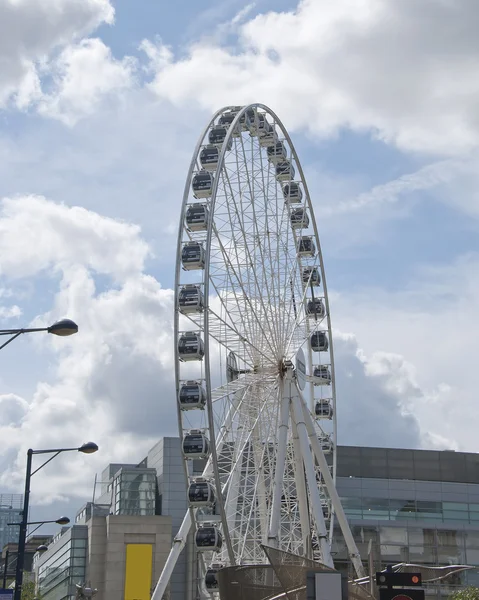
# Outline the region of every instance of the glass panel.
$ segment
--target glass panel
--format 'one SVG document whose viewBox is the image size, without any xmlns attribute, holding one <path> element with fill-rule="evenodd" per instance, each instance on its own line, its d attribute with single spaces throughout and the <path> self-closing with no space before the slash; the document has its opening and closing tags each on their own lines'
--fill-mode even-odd
<svg viewBox="0 0 479 600">
<path fill-rule="evenodd" d="M 444 502 L 442 503 L 444 511 L 445 510 L 464 511 L 468 511 L 468 504 L 464 503 L 450 502 Z"/>
<path fill-rule="evenodd" d="M 453 530 L 442 530 L 438 529 L 436 533 L 437 537 L 437 541 L 438 545 L 455 546 L 463 548 L 464 543 L 464 536 L 461 531 Z"/>
<path fill-rule="evenodd" d="M 466 548 L 479 548 L 479 531 L 469 531 L 467 532 L 466 533 Z M 479 560 L 471 563 L 470 559 L 468 558 L 469 563 L 472 564 L 479 564 Z"/>
<path fill-rule="evenodd" d="M 422 562 L 431 563 L 437 563 L 437 558 L 436 549 L 433 547 L 409 547 L 409 561 L 413 563 L 424 563 Z"/>
<path fill-rule="evenodd" d="M 436 543 L 435 529 L 426 529 L 413 527 L 408 529 L 409 545 L 435 545 Z"/>
<path fill-rule="evenodd" d="M 380 540 L 382 544 L 390 543 L 395 544 L 407 545 L 407 532 L 406 528 L 400 527 L 390 527 L 380 526 Z"/>
<path fill-rule="evenodd" d="M 408 550 L 406 546 L 382 545 L 380 546 L 381 552 L 381 560 L 386 561 L 403 562 L 407 562 L 408 558 Z"/>
<path fill-rule="evenodd" d="M 469 517 L 467 512 L 455 511 L 446 511 L 445 509 L 444 514 L 444 521 L 451 520 L 469 521 Z"/>
<path fill-rule="evenodd" d="M 465 552 L 461 549 L 456 546 L 441 546 L 437 548 L 438 560 L 440 564 L 465 564 Z"/>
</svg>

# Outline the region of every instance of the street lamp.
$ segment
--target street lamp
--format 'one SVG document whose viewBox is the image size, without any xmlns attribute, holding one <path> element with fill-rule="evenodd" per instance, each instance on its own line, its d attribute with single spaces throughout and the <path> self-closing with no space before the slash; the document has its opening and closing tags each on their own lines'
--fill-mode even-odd
<svg viewBox="0 0 479 600">
<path fill-rule="evenodd" d="M 73 321 L 69 319 L 62 319 L 48 327 L 42 328 L 32 328 L 10 329 L 0 330 L 0 335 L 11 335 L 10 339 L 0 346 L 0 350 L 3 348 L 23 333 L 40 332 L 46 332 L 63 337 L 72 335 L 78 332 L 78 325 Z"/>
<path fill-rule="evenodd" d="M 88 442 L 79 447 L 71 448 L 60 448 L 40 450 L 29 449 L 27 452 L 27 459 L 23 510 L 22 515 L 22 520 L 19 524 L 20 529 L 19 532 L 18 551 L 15 582 L 14 600 L 21 600 L 22 587 L 23 581 L 23 572 L 25 553 L 25 549 L 28 521 L 30 486 L 31 477 L 62 452 L 75 451 L 81 452 L 85 454 L 92 454 L 98 450 L 98 445 L 93 442 Z M 33 456 L 38 454 L 50 454 L 54 455 L 49 458 L 36 469 L 32 472 L 32 460 Z M 61 517 L 64 524 L 67 517 Z M 59 522 L 60 520 L 54 521 Z"/>
</svg>

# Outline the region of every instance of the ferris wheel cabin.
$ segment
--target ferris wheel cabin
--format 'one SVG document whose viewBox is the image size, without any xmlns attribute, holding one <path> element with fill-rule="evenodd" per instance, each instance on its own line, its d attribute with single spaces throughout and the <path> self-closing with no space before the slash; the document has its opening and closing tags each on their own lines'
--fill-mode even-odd
<svg viewBox="0 0 479 600">
<path fill-rule="evenodd" d="M 179 357 L 182 362 L 197 360 L 202 360 L 204 356 L 204 343 L 199 333 L 195 332 L 185 332 L 180 335 L 178 342 L 178 351 Z"/>
<path fill-rule="evenodd" d="M 204 409 L 206 402 L 206 392 L 203 386 L 198 381 L 190 380 L 183 383 L 180 388 L 179 395 L 179 402 L 181 410 Z"/>
<path fill-rule="evenodd" d="M 327 436 L 326 434 L 319 437 L 319 442 L 322 450 L 324 454 L 330 454 L 333 450 L 333 443 L 331 439 L 328 434 Z"/>
<path fill-rule="evenodd" d="M 313 367 L 313 385 L 330 385 L 332 380 L 331 373 L 329 367 L 325 365 L 317 365 Z"/>
<path fill-rule="evenodd" d="M 216 552 L 221 549 L 223 541 L 222 535 L 219 529 L 213 524 L 206 524 L 201 526 L 200 526 L 196 532 L 195 539 L 195 546 L 198 551 L 211 551 Z"/>
<path fill-rule="evenodd" d="M 212 506 L 215 502 L 216 499 L 215 494 L 215 488 L 210 482 L 203 478 L 198 478 L 191 482 L 188 489 L 188 502 L 191 507 L 201 507 Z"/>
<path fill-rule="evenodd" d="M 209 171 L 202 169 L 201 171 L 197 172 L 194 176 L 192 180 L 192 188 L 194 197 L 198 199 L 211 197 L 211 195 L 214 182 L 214 178 L 213 174 Z"/>
<path fill-rule="evenodd" d="M 179 311 L 183 314 L 202 312 L 204 307 L 204 299 L 203 294 L 199 285 L 191 284 L 185 284 L 180 290 L 178 296 L 178 305 Z"/>
<path fill-rule="evenodd" d="M 252 135 L 257 135 L 261 138 L 270 137 L 272 145 L 275 141 L 273 135 L 274 137 L 274 131 L 273 127 L 266 118 L 265 114 L 256 113 L 256 123 L 247 122 L 249 130 Z"/>
<path fill-rule="evenodd" d="M 314 257 L 316 250 L 313 240 L 311 236 L 303 236 L 298 240 L 297 247 L 297 251 L 298 255 L 303 256 L 307 256 Z"/>
<path fill-rule="evenodd" d="M 297 203 L 301 202 L 303 196 L 301 188 L 298 182 L 292 181 L 284 184 L 282 189 L 285 201 L 291 203 Z"/>
<path fill-rule="evenodd" d="M 212 128 L 209 133 L 208 139 L 210 144 L 215 146 L 219 149 L 221 148 L 225 140 L 228 130 L 226 126 L 222 125 L 217 125 Z M 227 151 L 231 150 L 232 146 L 232 141 L 230 137 L 227 147 Z"/>
<path fill-rule="evenodd" d="M 187 227 L 191 231 L 201 231 L 207 229 L 209 214 L 208 209 L 206 205 L 201 203 L 196 203 L 189 205 L 186 211 L 185 219 Z"/>
<path fill-rule="evenodd" d="M 295 175 L 295 170 L 292 164 L 288 161 L 284 161 L 276 163 L 276 179 L 279 181 L 287 181 L 293 179 Z"/>
<path fill-rule="evenodd" d="M 319 286 L 321 282 L 321 277 L 319 271 L 316 267 L 303 267 L 302 272 L 302 279 L 303 283 L 315 286 Z"/>
<path fill-rule="evenodd" d="M 182 444 L 183 453 L 187 459 L 208 458 L 210 450 L 209 440 L 201 430 L 191 430 L 184 436 Z"/>
<path fill-rule="evenodd" d="M 315 331 L 311 334 L 310 341 L 311 349 L 315 352 L 327 352 L 329 345 L 328 337 L 324 331 Z"/>
<path fill-rule="evenodd" d="M 315 405 L 315 413 L 316 417 L 321 418 L 326 418 L 331 419 L 333 416 L 333 408 L 329 400 L 323 399 L 317 401 Z"/>
<path fill-rule="evenodd" d="M 219 157 L 219 150 L 216 146 L 212 145 L 206 145 L 201 149 L 199 156 L 200 163 L 203 169 L 210 171 L 216 171 L 218 165 Z"/>
<path fill-rule="evenodd" d="M 182 261 L 183 269 L 187 270 L 204 269 L 205 265 L 205 252 L 202 244 L 198 242 L 192 241 L 193 242 L 188 242 L 183 246 L 182 253 Z"/>
<path fill-rule="evenodd" d="M 308 228 L 309 224 L 309 218 L 305 209 L 303 208 L 297 208 L 292 211 L 290 217 L 291 223 L 291 227 L 294 229 Z"/>
<path fill-rule="evenodd" d="M 315 298 L 307 301 L 306 311 L 309 316 L 314 316 L 318 318 L 321 318 L 325 316 L 326 312 L 324 304 L 321 298 Z"/>
<path fill-rule="evenodd" d="M 287 152 L 284 143 L 281 141 L 279 141 L 274 144 L 268 147 L 267 148 L 267 155 L 268 159 L 271 163 L 276 164 L 280 162 L 285 161 L 287 157 Z"/>
<path fill-rule="evenodd" d="M 205 576 L 204 582 L 207 590 L 218 590 L 218 582 L 217 575 L 218 571 L 225 567 L 222 563 L 216 564 L 213 563 L 207 570 Z"/>
</svg>

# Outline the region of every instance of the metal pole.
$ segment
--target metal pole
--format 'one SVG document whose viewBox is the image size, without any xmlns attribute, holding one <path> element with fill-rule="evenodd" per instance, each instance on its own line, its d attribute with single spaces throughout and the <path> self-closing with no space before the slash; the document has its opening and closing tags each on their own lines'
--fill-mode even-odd
<svg viewBox="0 0 479 600">
<path fill-rule="evenodd" d="M 15 587 L 13 600 L 21 600 L 23 579 L 23 574 L 27 529 L 29 506 L 30 484 L 33 450 L 29 449 L 27 452 L 27 460 L 24 499 L 22 518 L 20 525 L 16 570 L 15 581 Z"/>
<path fill-rule="evenodd" d="M 7 574 L 8 568 L 9 550 L 7 549 L 5 553 L 5 560 L 3 578 L 3 583 L 2 588 L 5 589 L 6 589 Z"/>
</svg>

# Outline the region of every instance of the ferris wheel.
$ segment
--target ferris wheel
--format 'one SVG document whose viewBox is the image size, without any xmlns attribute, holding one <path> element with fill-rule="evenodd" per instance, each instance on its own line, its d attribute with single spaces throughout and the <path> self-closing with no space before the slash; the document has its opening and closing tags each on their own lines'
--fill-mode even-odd
<svg viewBox="0 0 479 600">
<path fill-rule="evenodd" d="M 200 594 L 203 598 L 216 593 L 218 570 L 226 566 L 265 563 L 262 543 L 334 566 L 330 549 L 336 515 L 358 576 L 363 576 L 362 564 L 335 488 L 337 426 L 333 344 L 324 266 L 312 204 L 300 162 L 287 131 L 275 114 L 262 104 L 231 106 L 218 111 L 204 130 L 195 149 L 186 182 L 179 228 L 175 288 L 175 367 L 178 419 L 187 483 L 188 509 L 152 598 L 160 600 L 188 535 L 192 532 L 200 563 Z M 202 473 L 197 473 L 197 464 L 203 464 Z"/>
</svg>

